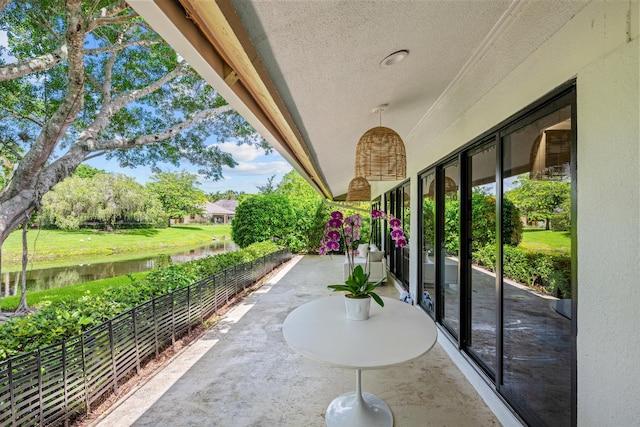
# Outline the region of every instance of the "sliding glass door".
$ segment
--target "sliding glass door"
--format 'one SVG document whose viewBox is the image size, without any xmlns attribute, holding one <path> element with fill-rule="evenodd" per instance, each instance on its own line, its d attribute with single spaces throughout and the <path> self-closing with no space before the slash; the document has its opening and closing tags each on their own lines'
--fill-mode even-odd
<svg viewBox="0 0 640 427">
<path fill-rule="evenodd" d="M 497 323 L 498 307 L 496 275 L 489 268 L 474 261 L 484 252 L 496 253 L 496 202 L 497 198 L 496 179 L 496 150 L 495 137 L 489 141 L 469 152 L 467 165 L 470 179 L 470 191 L 465 192 L 469 200 L 467 211 L 470 219 L 469 244 L 467 267 L 470 293 L 468 293 L 470 326 L 467 348 L 491 377 L 495 378 L 496 363 Z"/>
<path fill-rule="evenodd" d="M 441 325 L 451 340 L 476 363 L 496 389 L 528 424 L 539 426 L 575 426 L 576 390 L 576 270 L 575 235 L 576 171 L 575 89 L 570 86 L 500 125 L 421 174 L 419 182 L 422 201 L 420 228 L 419 304 Z"/>
<path fill-rule="evenodd" d="M 523 412 L 533 425 L 571 426 L 572 316 L 571 265 L 571 191 L 572 174 L 571 161 L 572 133 L 571 106 L 566 106 L 526 125 L 508 131 L 502 139 L 502 184 L 504 197 L 502 207 L 502 254 L 503 348 L 503 373 L 500 391 Z"/>
</svg>

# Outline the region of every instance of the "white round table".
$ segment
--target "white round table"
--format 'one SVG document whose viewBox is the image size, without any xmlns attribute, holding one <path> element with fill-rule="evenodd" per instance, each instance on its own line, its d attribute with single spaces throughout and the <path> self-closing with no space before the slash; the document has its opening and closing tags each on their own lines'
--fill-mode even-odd
<svg viewBox="0 0 640 427">
<path fill-rule="evenodd" d="M 383 297 L 385 305 L 383 309 L 372 300 L 370 318 L 364 321 L 347 320 L 343 295 L 338 294 L 306 303 L 292 311 L 287 317 L 283 325 L 284 338 L 292 348 L 310 359 L 333 366 L 356 370 L 356 390 L 339 396 L 331 402 L 326 413 L 326 423 L 328 427 L 342 426 L 393 427 L 393 417 L 390 409 L 384 401 L 371 393 L 362 393 L 361 388 L 361 370 L 388 367 L 401 364 L 419 357 L 431 349 L 437 340 L 437 331 L 434 321 L 421 309 L 397 300 Z"/>
</svg>

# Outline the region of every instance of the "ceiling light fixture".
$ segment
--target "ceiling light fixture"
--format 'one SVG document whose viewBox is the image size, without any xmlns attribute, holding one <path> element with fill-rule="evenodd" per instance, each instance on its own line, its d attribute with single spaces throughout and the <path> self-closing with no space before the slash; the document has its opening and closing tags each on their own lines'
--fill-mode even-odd
<svg viewBox="0 0 640 427">
<path fill-rule="evenodd" d="M 405 59 L 409 54 L 409 50 L 400 50 L 398 51 L 393 53 L 389 55 L 382 60 L 380 64 L 384 67 L 386 66 L 390 66 L 398 63 Z"/>
<path fill-rule="evenodd" d="M 379 113 L 380 126 L 372 128 L 363 134 L 356 146 L 356 153 L 355 176 L 364 178 L 369 181 L 392 181 L 406 179 L 406 156 L 404 143 L 400 136 L 392 129 L 381 126 L 381 113 L 389 104 L 382 104 L 373 111 Z"/>
<path fill-rule="evenodd" d="M 346 197 L 346 201 L 365 201 L 369 202 L 371 199 L 371 187 L 369 183 L 365 178 L 360 177 L 356 177 L 350 181 L 348 188 L 348 192 Z"/>
</svg>

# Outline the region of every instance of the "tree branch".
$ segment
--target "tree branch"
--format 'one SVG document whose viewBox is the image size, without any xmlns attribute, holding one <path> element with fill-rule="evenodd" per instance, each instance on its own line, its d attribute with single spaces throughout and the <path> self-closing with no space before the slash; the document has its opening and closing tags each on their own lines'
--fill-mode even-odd
<svg viewBox="0 0 640 427">
<path fill-rule="evenodd" d="M 104 53 L 108 53 L 117 52 L 125 49 L 129 47 L 136 46 L 144 47 L 159 44 L 164 42 L 161 40 L 138 40 L 140 41 L 135 41 L 97 48 L 89 49 L 85 50 L 85 55 L 98 55 Z"/>
<path fill-rule="evenodd" d="M 28 13 L 32 15 L 32 19 L 40 24 L 41 27 L 46 28 L 49 33 L 57 40 L 60 42 L 62 41 L 60 36 L 49 24 L 47 20 L 43 15 L 40 9 L 33 7 L 29 7 Z"/>
<path fill-rule="evenodd" d="M 0 13 L 10 4 L 12 0 L 0 0 Z"/>
<path fill-rule="evenodd" d="M 0 82 L 2 81 L 11 80 L 29 74 L 46 70 L 67 59 L 67 49 L 66 44 L 59 47 L 55 51 L 40 56 L 19 61 L 10 64 L 4 65 L 0 67 Z"/>
<path fill-rule="evenodd" d="M 125 16 L 127 21 L 133 17 L 135 17 L 139 15 L 130 9 L 129 5 L 124 1 L 120 1 L 119 3 L 103 8 L 99 9 L 98 13 L 92 15 L 92 19 L 87 24 L 87 31 L 92 32 L 96 28 L 105 25 L 122 22 L 120 19 L 119 14 L 129 9 L 131 13 Z"/>
<path fill-rule="evenodd" d="M 6 111 L 11 115 L 14 117 L 17 117 L 31 122 L 40 127 L 44 127 L 44 122 L 40 121 L 34 117 L 29 116 L 25 115 L 19 111 L 12 110 L 3 107 L 2 109 Z"/>
<path fill-rule="evenodd" d="M 163 85 L 180 76 L 187 74 L 188 70 L 186 63 L 182 62 L 177 65 L 173 70 L 161 78 L 153 82 L 146 87 L 128 92 L 115 97 L 112 102 L 103 104 L 110 110 L 110 115 L 114 114 L 125 106 L 142 98 L 160 89 Z"/>
<path fill-rule="evenodd" d="M 140 136 L 134 138 L 97 141 L 92 142 L 88 140 L 85 142 L 87 151 L 126 149 L 160 142 L 173 137 L 182 131 L 203 120 L 230 111 L 232 108 L 228 105 L 200 111 L 192 116 L 188 119 L 175 125 L 170 128 L 158 133 Z"/>
</svg>

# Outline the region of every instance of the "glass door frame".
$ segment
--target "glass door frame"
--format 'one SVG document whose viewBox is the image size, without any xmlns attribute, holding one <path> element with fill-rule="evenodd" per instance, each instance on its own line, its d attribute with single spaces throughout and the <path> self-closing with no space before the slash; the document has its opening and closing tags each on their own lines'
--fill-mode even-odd
<svg viewBox="0 0 640 427">
<path fill-rule="evenodd" d="M 434 289 L 438 296 L 434 312 L 435 320 L 442 328 L 449 339 L 476 364 L 500 394 L 504 371 L 503 356 L 504 326 L 503 287 L 502 282 L 503 272 L 502 217 L 504 192 L 503 177 L 503 137 L 514 131 L 566 106 L 571 106 L 571 158 L 570 162 L 571 186 L 571 282 L 572 297 L 571 306 L 572 313 L 571 336 L 571 421 L 573 426 L 577 425 L 577 321 L 578 317 L 577 304 L 578 295 L 577 282 L 577 129 L 576 82 L 571 80 L 548 95 L 515 114 L 463 146 L 455 152 L 429 166 L 418 173 L 417 179 L 419 197 L 424 197 L 424 178 L 435 172 L 435 260 L 436 264 Z M 493 140 L 496 148 L 496 263 L 495 267 L 496 281 L 496 358 L 495 375 L 491 375 L 475 353 L 468 348 L 469 339 L 471 332 L 471 291 L 470 280 L 471 268 L 469 259 L 470 251 L 469 241 L 471 229 L 468 213 L 472 190 L 469 169 L 469 152 Z M 443 250 L 445 213 L 444 206 L 444 168 L 457 159 L 460 170 L 460 238 L 459 259 L 466 262 L 459 262 L 458 278 L 460 295 L 460 335 L 456 334 L 444 321 L 444 301 L 440 298 L 445 254 Z M 416 215 L 419 215 L 417 236 L 421 239 L 420 248 L 424 237 L 422 205 Z M 419 281 L 423 281 L 423 269 L 422 262 L 417 263 Z M 424 284 L 419 282 L 420 294 Z"/>
</svg>

